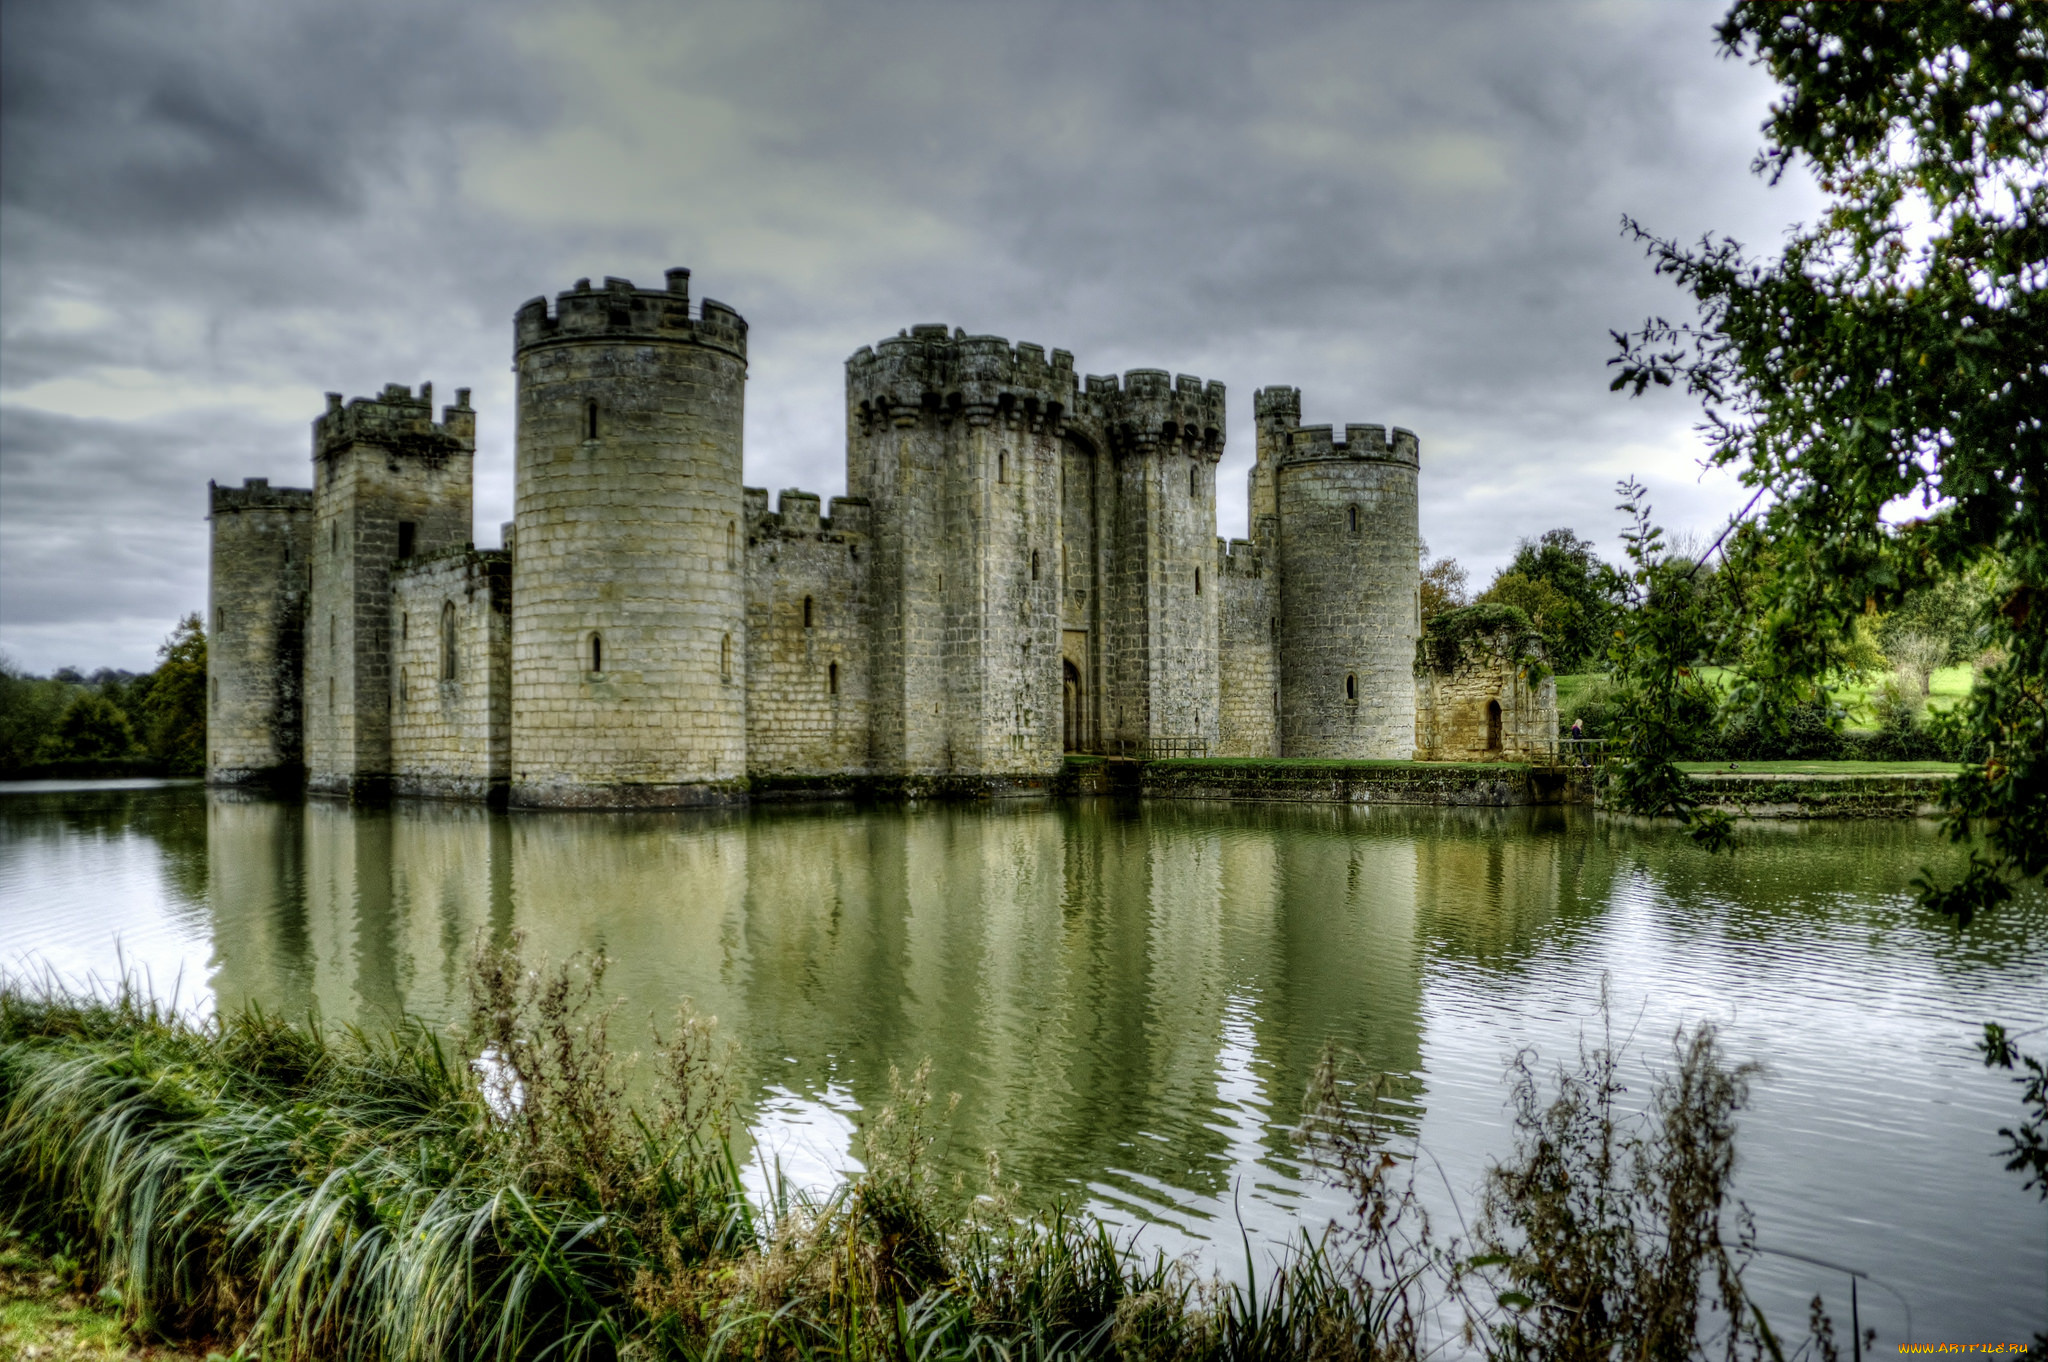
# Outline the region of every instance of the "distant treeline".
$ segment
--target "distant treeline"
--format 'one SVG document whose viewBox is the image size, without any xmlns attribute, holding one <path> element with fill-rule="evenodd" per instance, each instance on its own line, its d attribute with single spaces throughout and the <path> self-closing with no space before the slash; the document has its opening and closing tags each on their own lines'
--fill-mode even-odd
<svg viewBox="0 0 2048 1362">
<path fill-rule="evenodd" d="M 181 620 L 159 650 L 160 665 L 145 675 L 105 667 L 88 675 L 66 667 L 47 677 L 31 675 L 0 658 L 0 778 L 203 774 L 206 748 L 207 641 L 198 614 Z"/>
</svg>

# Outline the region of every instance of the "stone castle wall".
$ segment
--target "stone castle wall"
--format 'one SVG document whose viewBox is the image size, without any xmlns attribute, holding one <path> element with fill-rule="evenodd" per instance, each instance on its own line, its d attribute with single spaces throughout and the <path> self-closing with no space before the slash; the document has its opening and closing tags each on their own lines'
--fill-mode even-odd
<svg viewBox="0 0 2048 1362">
<path fill-rule="evenodd" d="M 872 623 L 867 584 L 867 505 L 835 497 L 829 518 L 820 518 L 818 497 L 792 489 L 781 492 L 776 513 L 768 511 L 766 491 L 746 488 L 747 564 L 747 761 L 751 774 L 770 776 L 865 775 L 869 773 L 870 689 L 867 642 Z"/>
<path fill-rule="evenodd" d="M 515 323 L 517 395 L 511 802 L 538 805 L 667 805 L 721 800 L 741 794 L 746 773 L 746 636 L 741 471 L 746 325 L 734 311 L 709 299 L 692 315 L 686 270 L 673 270 L 664 290 L 640 290 L 615 277 L 594 290 L 586 279 L 558 297 L 553 313 L 540 297 L 522 306 Z"/>
<path fill-rule="evenodd" d="M 1215 574 L 1219 589 L 1219 722 L 1215 755 L 1233 757 L 1273 757 L 1279 753 L 1278 605 L 1274 588 L 1274 575 L 1266 570 L 1264 555 L 1247 540 L 1217 541 Z"/>
<path fill-rule="evenodd" d="M 332 793 L 374 793 L 388 786 L 390 775 L 390 584 L 393 567 L 406 558 L 462 546 L 471 538 L 475 419 L 465 388 L 435 422 L 430 384 L 416 398 L 408 388 L 393 383 L 376 398 L 358 398 L 344 406 L 340 394 L 328 394 L 328 410 L 314 424 L 315 475 L 304 694 L 305 761 L 310 789 Z"/>
<path fill-rule="evenodd" d="M 209 592 L 207 770 L 221 784 L 259 783 L 291 777 L 302 762 L 300 687 L 313 498 L 310 489 L 270 488 L 267 479 L 248 479 L 240 489 L 209 484 L 211 546 Z"/>
<path fill-rule="evenodd" d="M 391 768 L 393 793 L 444 798 L 501 800 L 509 783 L 511 703 L 510 674 L 511 555 L 505 552 L 461 548 L 399 564 L 392 574 L 393 687 L 391 709 Z"/>
<path fill-rule="evenodd" d="M 922 325 L 856 353 L 847 363 L 849 494 L 869 502 L 873 550 L 870 566 L 873 755 L 878 769 L 907 776 L 1049 780 L 1062 762 L 1062 654 L 1059 577 L 1061 425 L 1075 386 L 1070 354 Z"/>
<path fill-rule="evenodd" d="M 822 518 L 817 496 L 785 490 L 776 509 L 741 483 L 747 323 L 721 303 L 692 307 L 686 269 L 651 290 L 614 278 L 527 302 L 515 316 L 515 517 L 497 554 L 469 547 L 475 422 L 466 393 L 435 422 L 429 389 L 331 404 L 316 426 L 313 492 L 215 489 L 216 741 L 210 773 L 232 781 L 303 754 L 313 790 L 508 798 L 513 805 L 638 807 L 745 798 L 755 778 L 822 789 L 843 776 L 936 790 L 1048 789 L 1068 751 L 1201 751 L 1241 757 L 1405 757 L 1416 749 L 1416 439 L 1375 426 L 1301 428 L 1297 389 L 1258 390 L 1249 541 L 1217 540 L 1215 479 L 1227 423 L 1224 385 L 1150 368 L 1081 379 L 1068 352 L 923 324 L 858 351 L 846 362 L 847 495 Z"/>
<path fill-rule="evenodd" d="M 1415 745 L 1414 647 L 1418 632 L 1417 439 L 1411 432 L 1396 429 L 1390 444 L 1383 426 L 1351 425 L 1340 444 L 1326 425 L 1294 430 L 1275 468 L 1280 574 L 1281 756 L 1356 759 L 1410 759 Z"/>
</svg>

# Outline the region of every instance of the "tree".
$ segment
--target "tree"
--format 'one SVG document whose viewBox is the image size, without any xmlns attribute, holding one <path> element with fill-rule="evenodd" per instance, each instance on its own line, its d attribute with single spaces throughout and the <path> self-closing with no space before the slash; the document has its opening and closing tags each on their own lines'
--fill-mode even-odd
<svg viewBox="0 0 2048 1362">
<path fill-rule="evenodd" d="M 45 739 L 39 754 L 42 760 L 93 762 L 126 759 L 134 755 L 135 739 L 127 717 L 113 702 L 93 691 L 81 690 L 75 695 Z"/>
<path fill-rule="evenodd" d="M 1612 578 L 1589 542 L 1567 527 L 1547 531 L 1536 540 L 1521 540 L 1514 557 L 1478 600 L 1515 606 L 1527 613 L 1543 635 L 1546 651 L 1559 672 L 1576 671 L 1604 653 L 1613 621 Z"/>
<path fill-rule="evenodd" d="M 1426 628 L 1431 620 L 1451 610 L 1468 605 L 1468 571 L 1453 558 L 1446 556 L 1431 561 L 1421 570 L 1420 589 L 1420 624 Z M 1428 550 L 1425 543 L 1421 548 L 1421 554 L 1426 558 Z"/>
<path fill-rule="evenodd" d="M 1657 317 L 1617 339 L 1616 389 L 1679 385 L 1702 400 L 1713 462 L 1738 470 L 1760 510 L 1756 533 L 1732 540 L 1736 552 L 1765 549 L 1775 560 L 1742 624 L 1742 652 L 1760 664 L 1746 683 L 1755 702 L 1814 683 L 1863 611 L 1892 609 L 1940 576 L 1982 572 L 1991 583 L 1984 641 L 2004 654 L 1950 717 L 1968 749 L 1985 753 L 1943 791 L 1949 831 L 1960 840 L 1982 834 L 1961 880 L 1944 886 L 1923 875 L 1922 900 L 1965 921 L 2048 869 L 2048 434 L 2048 93 L 2048 8 L 1986 0 L 1851 4 L 1743 2 L 1717 28 L 1722 54 L 1763 64 L 1780 86 L 1753 169 L 1775 181 L 1797 163 L 1810 169 L 1829 202 L 1817 223 L 1796 229 L 1776 257 L 1752 257 L 1731 238 L 1684 245 L 1625 220 L 1655 264 L 1696 301 L 1698 319 L 1674 324 Z M 1926 515 L 1897 524 L 1909 504 Z"/>
<path fill-rule="evenodd" d="M 140 701 L 150 756 L 174 774 L 201 774 L 205 768 L 207 707 L 207 642 L 200 617 L 195 612 L 181 620 L 159 649 L 160 663 Z"/>
</svg>

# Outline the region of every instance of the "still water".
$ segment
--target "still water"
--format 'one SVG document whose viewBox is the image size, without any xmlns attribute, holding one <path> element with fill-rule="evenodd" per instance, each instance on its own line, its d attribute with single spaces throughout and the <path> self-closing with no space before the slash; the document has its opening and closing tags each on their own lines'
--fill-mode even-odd
<svg viewBox="0 0 2048 1362">
<path fill-rule="evenodd" d="M 1465 810 L 1095 802 L 869 810 L 836 807 L 720 814 L 512 814 L 420 803 L 373 812 L 180 788 L 19 790 L 0 796 L 0 970 L 84 979 L 132 972 L 197 1009 L 242 1003 L 371 1023 L 405 1011 L 446 1022 L 465 1007 L 464 965 L 477 936 L 524 932 L 530 955 L 608 954 L 618 1036 L 641 1035 L 687 997 L 737 1043 L 759 1184 L 768 1165 L 811 1185 L 858 1165 L 862 1110 L 889 1096 L 889 1069 L 931 1060 L 933 1090 L 961 1098 L 943 1147 L 949 1169 L 978 1184 L 989 1151 L 1034 1200 L 1063 1195 L 1138 1233 L 1140 1243 L 1241 1272 L 1243 1239 L 1268 1246 L 1343 1212 L 1290 1142 L 1305 1084 L 1326 1040 L 1401 1080 L 1439 1229 L 1471 1213 L 1487 1161 L 1511 1147 L 1504 1066 L 1522 1046 L 1562 1060 L 1599 1034 L 1602 978 L 1638 1101 L 1681 1023 L 1714 1019 L 1734 1057 L 1764 1064 L 1741 1128 L 1739 1186 L 1768 1249 L 1752 1280 L 1780 1327 L 1802 1326 L 1809 1297 L 1824 1291 L 1846 1327 L 1848 1279 L 1788 1253 L 1867 1271 L 1861 1310 L 1886 1352 L 1907 1339 L 1905 1295 L 1916 1341 L 2020 1341 L 2048 1322 L 2048 1209 L 1992 1156 L 2020 1109 L 2008 1076 L 1982 1070 L 1971 1041 L 1986 1018 L 2020 1031 L 2048 1022 L 2048 906 L 2037 893 L 1963 933 L 1912 907 L 1911 876 L 1954 855 L 1925 823 L 1751 826 L 1734 857 L 1703 855 L 1676 834 L 1574 810 Z"/>
</svg>

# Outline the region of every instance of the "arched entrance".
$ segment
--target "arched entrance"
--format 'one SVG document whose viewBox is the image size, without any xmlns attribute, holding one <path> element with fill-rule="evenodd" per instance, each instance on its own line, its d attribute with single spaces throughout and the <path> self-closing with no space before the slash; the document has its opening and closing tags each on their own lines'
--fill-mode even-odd
<svg viewBox="0 0 2048 1362">
<path fill-rule="evenodd" d="M 1063 659 L 1063 739 L 1064 751 L 1073 752 L 1081 750 L 1084 744 L 1082 690 L 1081 676 L 1073 661 Z"/>
<path fill-rule="evenodd" d="M 1496 752 L 1501 750 L 1503 741 L 1502 724 L 1502 709 L 1498 700 L 1488 700 L 1487 709 L 1487 732 L 1486 751 Z"/>
</svg>

